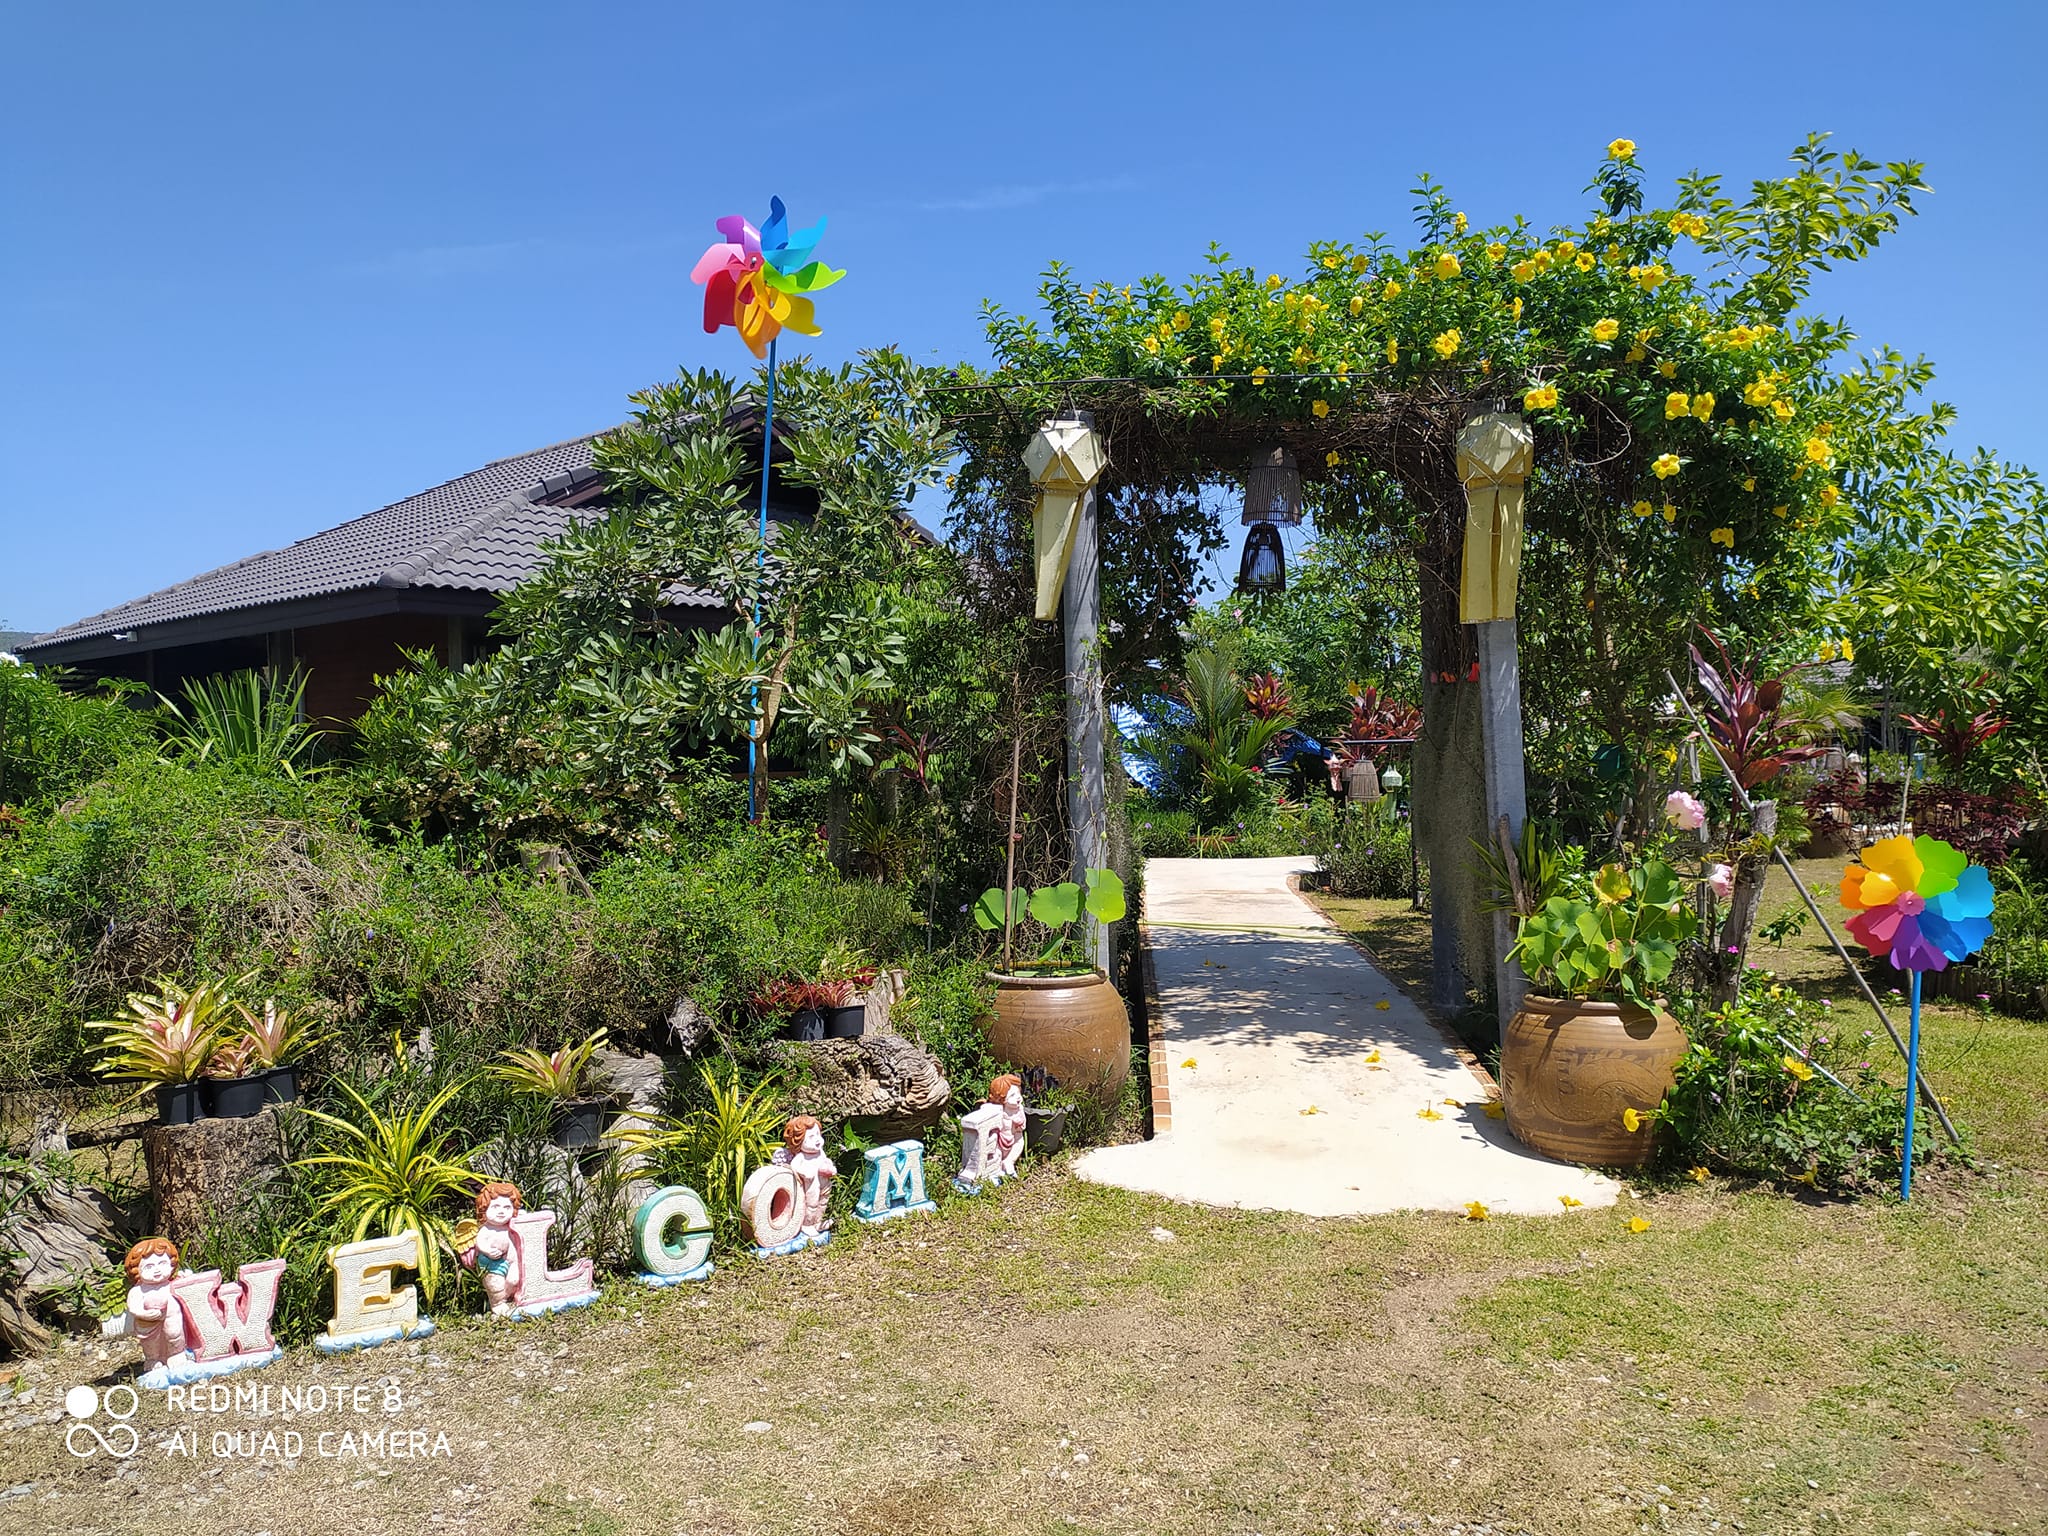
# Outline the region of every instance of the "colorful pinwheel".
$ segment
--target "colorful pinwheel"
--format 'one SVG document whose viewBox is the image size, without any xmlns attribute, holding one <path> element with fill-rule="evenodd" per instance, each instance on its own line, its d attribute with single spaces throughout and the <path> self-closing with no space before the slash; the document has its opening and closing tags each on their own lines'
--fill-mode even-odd
<svg viewBox="0 0 2048 1536">
<path fill-rule="evenodd" d="M 1901 1187 L 1901 1199 L 1910 1199 L 1919 1075 L 1922 972 L 1943 969 L 1980 948 L 1991 935 L 1994 894 L 1987 872 L 1945 841 L 1924 836 L 1888 838 L 1862 850 L 1861 862 L 1848 866 L 1840 885 L 1841 900 L 1853 912 L 1846 927 L 1871 954 L 1888 956 L 1892 965 L 1910 975 L 1910 1028 Z"/>
<path fill-rule="evenodd" d="M 820 335 L 809 295 L 831 285 L 846 274 L 811 257 L 825 229 L 825 219 L 792 238 L 784 205 L 779 197 L 771 197 L 771 215 L 759 231 L 741 216 L 726 216 L 715 221 L 724 240 L 709 247 L 692 270 L 692 281 L 705 284 L 704 330 L 712 334 L 725 324 L 733 325 L 756 358 L 766 358 L 777 335 L 786 328 L 808 336 Z"/>
<path fill-rule="evenodd" d="M 1854 938 L 1873 955 L 1888 955 L 1894 968 L 1906 971 L 1942 970 L 1980 948 L 1992 932 L 1993 890 L 1987 872 L 1947 842 L 1924 836 L 1887 838 L 1863 850 L 1860 863 L 1849 865 L 1839 886 L 1843 904 L 1854 912 L 1847 925 Z"/>
</svg>

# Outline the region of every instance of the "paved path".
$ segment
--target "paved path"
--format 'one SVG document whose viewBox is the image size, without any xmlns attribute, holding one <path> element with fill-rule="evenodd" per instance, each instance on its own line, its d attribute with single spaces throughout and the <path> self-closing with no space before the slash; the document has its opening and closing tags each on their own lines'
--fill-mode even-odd
<svg viewBox="0 0 2048 1536">
<path fill-rule="evenodd" d="M 1613 1180 L 1533 1154 L 1483 1111 L 1488 1091 L 1421 1011 L 1286 884 L 1288 875 L 1314 867 L 1300 859 L 1152 859 L 1146 864 L 1146 942 L 1152 950 L 1165 1042 L 1172 1128 L 1146 1143 L 1097 1149 L 1076 1160 L 1077 1173 L 1098 1182 L 1202 1203 L 1331 1215 L 1422 1209 L 1463 1211 L 1474 1200 L 1499 1213 L 1560 1214 L 1565 1195 L 1587 1206 L 1612 1205 L 1620 1190 Z"/>
</svg>

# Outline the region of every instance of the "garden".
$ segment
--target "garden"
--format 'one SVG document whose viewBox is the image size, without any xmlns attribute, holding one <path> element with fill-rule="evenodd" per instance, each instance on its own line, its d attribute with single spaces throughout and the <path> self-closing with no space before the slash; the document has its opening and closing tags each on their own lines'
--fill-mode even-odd
<svg viewBox="0 0 2048 1536">
<path fill-rule="evenodd" d="M 73 1380 L 156 1392 L 137 1423 L 176 1440 L 206 1385 L 397 1383 L 421 1465 L 328 1465 L 278 1505 L 290 1529 L 349 1529 L 366 1486 L 396 1527 L 493 1519 L 545 1529 L 960 1529 L 1196 1528 L 1337 1529 L 1455 1516 L 1468 1529 L 2011 1529 L 2046 1497 L 2042 1032 L 2048 1028 L 2048 521 L 2031 471 L 1948 451 L 1929 365 L 1858 341 L 1807 303 L 1819 271 L 1873 257 L 1923 193 L 1918 165 L 1873 163 L 1815 137 L 1746 194 L 1699 175 L 1652 209 L 1634 144 L 1608 145 L 1577 224 L 1482 218 L 1425 178 L 1412 245 L 1330 239 L 1289 276 L 1215 259 L 1185 281 L 1048 274 L 1033 313 L 987 310 L 988 363 L 933 368 L 880 348 L 841 368 L 769 353 L 761 374 L 688 373 L 642 391 L 596 451 L 606 499 L 498 609 L 493 647 L 458 671 L 416 654 L 354 722 L 308 722 L 301 677 L 237 672 L 171 696 L 0 661 L 0 1338 L 10 1477 L 48 1528 L 123 1528 L 159 1497 L 26 1438 Z M 1075 1154 L 1148 1136 L 1159 1033 L 1143 935 L 1149 860 L 1291 859 L 1304 895 L 1480 1063 L 1472 1104 L 1532 1150 L 1618 1178 L 1616 1211 L 1312 1218 L 1176 1204 L 1076 1178 Z M 1109 450 L 1087 494 L 1100 528 L 1101 686 L 1110 724 L 1100 842 L 1074 826 L 1073 671 L 1041 609 L 1032 434 L 1082 402 Z M 1508 613 L 1473 619 L 1462 436 L 1474 411 L 1513 418 L 1527 449 L 1509 524 Z M 757 355 L 829 284 L 775 208 L 734 288 L 710 288 Z M 1488 742 L 1480 629 L 1517 630 L 1526 814 L 1494 823 L 1477 766 Z M 271 1454 L 200 1453 L 177 1483 L 220 1480 L 204 1529 L 241 1515 Z M 1250 532 L 1237 591 L 1194 591 L 1239 518 Z M 806 517 L 767 533 L 765 475 L 805 497 Z M 948 502 L 942 540 L 901 515 L 920 493 Z M 716 628 L 668 597 L 708 594 Z"/>
</svg>

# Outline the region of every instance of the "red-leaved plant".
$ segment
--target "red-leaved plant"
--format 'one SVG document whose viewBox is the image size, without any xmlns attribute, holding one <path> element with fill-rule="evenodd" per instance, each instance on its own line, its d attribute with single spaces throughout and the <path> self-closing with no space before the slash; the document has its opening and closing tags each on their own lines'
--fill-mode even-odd
<svg viewBox="0 0 2048 1536">
<path fill-rule="evenodd" d="M 1253 716 L 1262 720 L 1292 718 L 1294 711 L 1291 694 L 1284 681 L 1272 672 L 1251 675 L 1246 681 L 1245 688 L 1246 707 Z"/>
<path fill-rule="evenodd" d="M 1699 683 L 1709 702 L 1701 712 L 1708 733 L 1720 755 L 1745 792 L 1772 781 L 1790 765 L 1822 756 L 1826 748 L 1797 744 L 1799 738 L 1820 723 L 1786 709 L 1787 682 L 1801 669 L 1794 667 L 1776 675 L 1759 677 L 1750 663 L 1738 666 L 1716 634 L 1702 626 L 1701 632 L 1711 644 L 1719 663 L 1709 659 L 1696 644 L 1689 647 Z"/>
<path fill-rule="evenodd" d="M 1411 738 L 1419 734 L 1423 723 L 1421 711 L 1412 705 L 1383 696 L 1376 686 L 1369 685 L 1351 695 L 1350 715 L 1346 733 L 1352 740 L 1385 741 Z"/>
<path fill-rule="evenodd" d="M 1900 719 L 1914 731 L 1928 740 L 1951 773 L 1960 772 L 1973 752 L 1986 741 L 1999 734 L 2008 723 L 1999 710 L 1996 699 L 1991 699 L 1991 707 L 1966 718 L 1960 709 L 1952 720 L 1946 708 L 1939 708 L 1930 716 L 1901 712 Z M 1989 678 L 1987 672 L 1976 679 L 1973 688 L 1981 688 Z"/>
</svg>

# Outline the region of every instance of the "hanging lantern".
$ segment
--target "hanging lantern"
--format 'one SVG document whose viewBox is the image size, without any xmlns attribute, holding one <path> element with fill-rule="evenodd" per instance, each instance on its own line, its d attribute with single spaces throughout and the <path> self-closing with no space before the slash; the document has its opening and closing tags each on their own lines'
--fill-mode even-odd
<svg viewBox="0 0 2048 1536">
<path fill-rule="evenodd" d="M 1267 523 L 1260 523 L 1253 526 L 1247 537 L 1238 574 L 1236 591 L 1242 596 L 1285 591 L 1285 569 L 1283 549 L 1277 527 Z"/>
<path fill-rule="evenodd" d="M 1247 526 L 1265 523 L 1296 527 L 1302 520 L 1300 475 L 1293 456 L 1285 448 L 1275 448 L 1254 458 L 1247 470 L 1245 506 L 1242 521 Z"/>
</svg>

